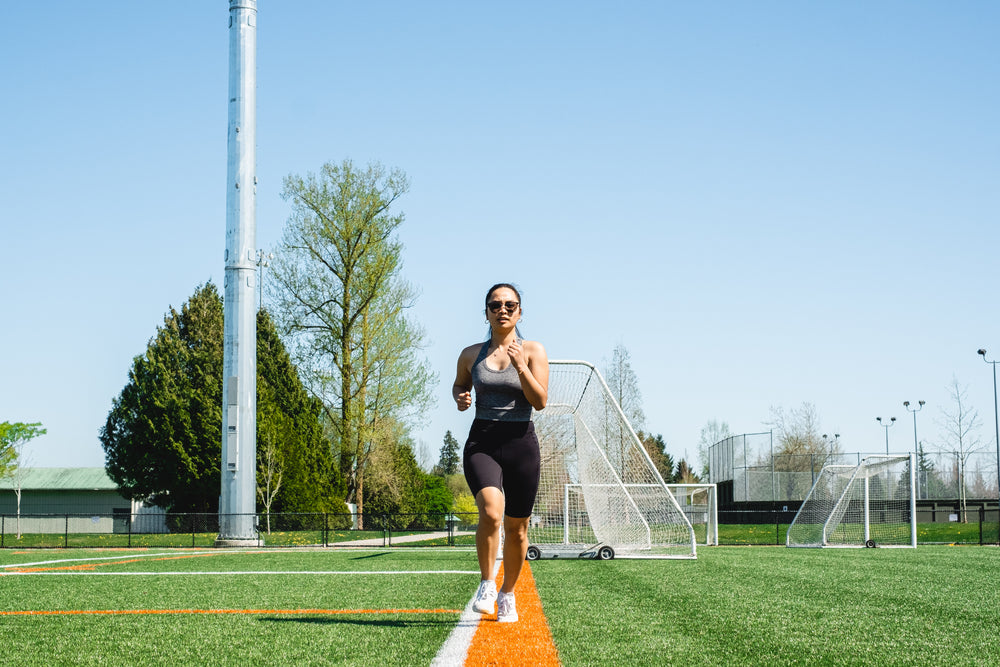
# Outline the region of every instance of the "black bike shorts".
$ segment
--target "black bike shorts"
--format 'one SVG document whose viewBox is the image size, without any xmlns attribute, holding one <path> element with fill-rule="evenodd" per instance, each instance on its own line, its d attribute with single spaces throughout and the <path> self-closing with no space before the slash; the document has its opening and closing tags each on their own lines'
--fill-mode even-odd
<svg viewBox="0 0 1000 667">
<path fill-rule="evenodd" d="M 538 490 L 540 475 L 540 451 L 533 424 L 529 421 L 509 422 L 476 419 L 473 423 L 464 449 L 463 460 L 465 476 L 474 497 L 485 487 L 494 487 L 502 490 L 505 497 L 505 515 L 514 518 L 528 518 L 531 514 Z"/>
</svg>

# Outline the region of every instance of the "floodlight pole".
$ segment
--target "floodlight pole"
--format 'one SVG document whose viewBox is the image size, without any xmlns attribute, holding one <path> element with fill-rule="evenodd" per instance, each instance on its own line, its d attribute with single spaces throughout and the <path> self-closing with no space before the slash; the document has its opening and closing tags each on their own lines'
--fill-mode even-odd
<svg viewBox="0 0 1000 667">
<path fill-rule="evenodd" d="M 917 434 L 917 426 L 916 413 L 920 411 L 925 404 L 925 400 L 919 400 L 917 408 L 910 408 L 910 401 L 904 401 L 903 404 L 906 409 L 913 414 L 914 442 L 914 452 L 919 463 L 919 448 Z M 917 493 L 919 496 L 919 488 L 917 488 Z M 919 476 L 917 479 L 919 485 Z"/>
<path fill-rule="evenodd" d="M 997 470 L 998 492 L 998 516 L 1000 516 L 1000 417 L 998 417 L 997 390 L 997 385 L 996 366 L 999 361 L 991 361 L 986 359 L 986 349 L 980 349 L 976 352 L 983 357 L 983 360 L 987 363 L 992 365 L 993 369 L 994 401 L 995 423 L 995 439 L 997 451 Z"/>
<path fill-rule="evenodd" d="M 219 506 L 219 531 L 216 546 L 246 546 L 259 544 L 255 529 L 256 473 L 256 322 L 254 281 L 256 274 L 256 153 L 256 0 L 229 0 L 229 41 L 228 148 L 225 271 L 221 492 Z"/>
<path fill-rule="evenodd" d="M 876 417 L 876 420 L 882 425 L 885 430 L 886 453 L 888 456 L 889 452 L 888 429 L 896 423 L 896 417 L 891 417 L 888 423 L 883 423 L 882 417 Z"/>
</svg>

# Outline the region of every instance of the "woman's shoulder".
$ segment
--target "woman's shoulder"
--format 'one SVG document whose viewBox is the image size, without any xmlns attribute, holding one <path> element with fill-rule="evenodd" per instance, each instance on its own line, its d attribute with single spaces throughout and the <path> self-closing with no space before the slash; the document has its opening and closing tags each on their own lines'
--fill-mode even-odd
<svg viewBox="0 0 1000 667">
<path fill-rule="evenodd" d="M 460 354 L 460 359 L 469 359 L 474 360 L 481 350 L 484 343 L 480 342 L 468 346 L 464 348 Z"/>
<path fill-rule="evenodd" d="M 538 341 L 528 340 L 523 340 L 522 345 L 523 349 L 530 354 L 535 355 L 533 354 L 545 355 L 546 351 L 542 343 Z"/>
</svg>

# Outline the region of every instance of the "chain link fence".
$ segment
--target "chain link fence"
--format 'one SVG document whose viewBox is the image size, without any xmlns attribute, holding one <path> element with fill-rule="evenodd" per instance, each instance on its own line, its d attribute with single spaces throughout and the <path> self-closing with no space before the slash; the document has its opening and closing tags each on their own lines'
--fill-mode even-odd
<svg viewBox="0 0 1000 667">
<path fill-rule="evenodd" d="M 800 501 L 804 499 L 824 466 L 830 464 L 858 465 L 868 453 L 830 453 L 805 455 L 784 454 L 776 450 L 772 432 L 732 435 L 709 448 L 709 482 L 720 486 L 732 483 L 732 502 L 779 501 Z M 969 498 L 998 498 L 997 458 L 995 452 L 980 450 L 971 452 L 921 452 L 918 457 L 917 498 L 924 500 L 963 500 Z"/>
<path fill-rule="evenodd" d="M 173 513 L 132 514 L 116 512 L 112 514 L 38 514 L 0 515 L 0 548 L 106 548 L 213 547 L 218 537 L 219 514 Z M 474 546 L 478 513 L 372 514 L 297 513 L 254 515 L 255 532 L 247 540 L 250 545 L 273 547 L 332 547 L 447 546 Z"/>
<path fill-rule="evenodd" d="M 257 530 L 247 545 L 272 548 L 299 547 L 387 548 L 392 547 L 455 547 L 474 548 L 478 513 L 418 514 L 367 514 L 362 517 L 349 514 L 316 513 L 312 514 L 255 514 Z M 219 518 L 218 514 L 181 514 L 135 515 L 135 520 L 116 512 L 112 515 L 37 514 L 25 515 L 0 515 L 0 548 L 211 548 L 218 538 Z M 996 501 L 970 500 L 964 513 L 957 501 L 942 502 L 924 501 L 918 503 L 918 544 L 1000 544 L 1000 515 Z M 722 508 L 718 510 L 718 545 L 784 545 L 786 531 L 798 508 L 798 503 L 759 502 L 746 504 L 742 509 Z"/>
</svg>

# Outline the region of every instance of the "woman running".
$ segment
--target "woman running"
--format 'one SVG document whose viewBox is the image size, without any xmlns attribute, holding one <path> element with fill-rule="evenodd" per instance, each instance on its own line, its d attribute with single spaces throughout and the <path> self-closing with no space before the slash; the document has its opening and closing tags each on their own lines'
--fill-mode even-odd
<svg viewBox="0 0 1000 667">
<path fill-rule="evenodd" d="M 521 340 L 517 325 L 522 315 L 520 294 L 513 285 L 502 283 L 492 286 L 486 296 L 486 317 L 490 327 L 489 340 L 466 347 L 459 356 L 453 396 L 460 412 L 471 408 L 474 387 L 476 414 L 464 449 L 463 462 L 466 479 L 475 497 L 479 513 L 476 541 L 481 580 L 472 608 L 481 614 L 493 613 L 495 602 L 500 623 L 518 621 L 513 590 L 526 556 L 528 524 L 539 485 L 540 465 L 539 447 L 531 420 L 532 409 L 542 410 L 546 406 L 549 370 L 545 349 L 540 342 Z M 499 544 L 501 520 L 505 537 L 503 550 L 504 576 L 499 596 L 492 576 Z"/>
</svg>

